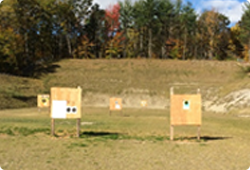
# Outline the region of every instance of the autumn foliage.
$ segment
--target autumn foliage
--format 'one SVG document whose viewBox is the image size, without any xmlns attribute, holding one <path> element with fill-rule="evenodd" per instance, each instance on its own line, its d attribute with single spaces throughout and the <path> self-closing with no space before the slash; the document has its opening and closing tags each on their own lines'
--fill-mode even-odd
<svg viewBox="0 0 250 170">
<path fill-rule="evenodd" d="M 120 24 L 119 20 L 120 12 L 119 14 L 120 6 L 119 4 L 114 4 L 116 5 L 110 5 L 105 11 L 105 17 L 107 21 L 108 25 L 109 32 L 110 31 L 114 31 L 119 29 Z"/>
<path fill-rule="evenodd" d="M 37 0 L 3 0 L 0 6 L 0 72 L 24 76 L 35 77 L 47 72 L 52 71 L 53 62 L 66 58 L 146 58 L 179 59 L 185 60 L 190 59 L 220 60 L 231 59 L 239 59 L 250 60 L 250 3 L 246 2 L 242 19 L 231 28 L 229 18 L 215 10 L 205 10 L 199 16 L 190 3 L 182 3 L 182 1 L 178 1 L 174 3 L 170 0 L 141 0 L 135 1 L 127 0 L 111 5 L 106 9 L 101 9 L 98 4 L 93 4 L 91 0 L 58 1 L 58 0 L 41 1 Z"/>
</svg>

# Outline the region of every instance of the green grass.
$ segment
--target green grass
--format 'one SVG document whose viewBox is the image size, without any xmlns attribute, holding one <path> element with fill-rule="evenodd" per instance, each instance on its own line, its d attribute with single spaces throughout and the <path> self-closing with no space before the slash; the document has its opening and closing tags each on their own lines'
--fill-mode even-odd
<svg viewBox="0 0 250 170">
<path fill-rule="evenodd" d="M 204 100 L 213 97 L 214 93 L 223 96 L 235 90 L 250 87 L 249 78 L 235 62 L 231 61 L 189 61 L 167 60 L 124 59 L 122 60 L 63 60 L 55 64 L 59 66 L 54 73 L 45 74 L 38 79 L 24 78 L 7 75 L 0 75 L 1 82 L 0 91 L 0 109 L 9 108 L 32 107 L 36 106 L 36 97 L 38 93 L 49 93 L 51 87 L 59 86 L 68 87 L 74 87 L 81 86 L 83 91 L 83 97 L 88 93 L 97 94 L 104 94 L 108 96 L 119 95 L 147 95 L 151 97 L 157 96 L 167 98 L 169 97 L 169 89 L 171 86 L 180 87 L 175 90 L 178 93 L 195 93 L 196 89 L 200 88 Z"/>
<path fill-rule="evenodd" d="M 7 128 L 2 127 L 0 130 L 0 134 L 5 134 L 14 136 L 19 135 L 27 136 L 30 135 L 37 133 L 41 133 L 41 132 L 49 134 L 50 130 L 47 128 L 40 128 L 30 129 L 25 127 L 21 127 Z"/>
<path fill-rule="evenodd" d="M 81 120 L 81 133 L 80 138 L 76 138 L 76 120 L 56 120 L 56 137 L 50 136 L 50 120 L 49 115 L 46 111 L 42 112 L 38 112 L 36 108 L 27 109 L 5 110 L 0 111 L 0 166 L 4 169 L 34 169 L 38 170 L 47 169 L 56 169 L 60 170 L 75 169 L 85 169 L 89 170 L 102 169 L 113 169 L 117 170 L 132 169 L 143 169 L 147 170 L 156 169 L 164 169 L 177 170 L 188 169 L 193 170 L 197 169 L 208 170 L 212 169 L 231 170 L 239 170 L 249 168 L 250 152 L 249 118 L 245 118 L 239 117 L 235 114 L 225 115 L 206 112 L 203 114 L 201 130 L 201 140 L 197 142 L 196 135 L 197 127 L 189 126 L 183 126 L 175 127 L 174 141 L 169 141 L 169 110 L 133 109 L 125 109 L 123 116 L 119 112 L 115 112 L 110 116 L 105 108 L 90 108 L 84 107 Z M 84 122 L 92 122 L 88 124 Z"/>
</svg>

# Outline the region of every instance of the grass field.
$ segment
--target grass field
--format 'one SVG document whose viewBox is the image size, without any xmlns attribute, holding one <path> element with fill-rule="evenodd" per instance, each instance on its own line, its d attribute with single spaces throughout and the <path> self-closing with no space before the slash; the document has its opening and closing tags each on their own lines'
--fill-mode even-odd
<svg viewBox="0 0 250 170">
<path fill-rule="evenodd" d="M 76 138 L 76 120 L 56 120 L 56 137 L 50 136 L 50 120 L 48 112 L 45 108 L 40 112 L 35 108 L 26 109 L 6 110 L 0 111 L 0 166 L 5 170 L 42 170 L 46 169 L 55 170 L 81 169 L 88 170 L 160 170 L 164 169 L 173 170 L 184 170 L 182 169 L 195 170 L 199 169 L 206 170 L 247 170 L 250 165 L 250 129 L 249 125 L 250 119 L 250 114 L 240 117 L 235 114 L 225 115 L 206 112 L 203 115 L 200 141 L 196 141 L 196 127 L 175 127 L 175 141 L 169 141 L 169 110 L 135 109 L 127 109 L 123 110 L 123 114 L 114 111 L 110 117 L 107 108 L 87 108 L 83 108 L 81 123 L 81 133 L 80 138 Z"/>
<path fill-rule="evenodd" d="M 250 117 L 248 99 L 250 84 L 249 77 L 234 61 L 188 61 L 166 60 L 127 60 L 65 60 L 55 63 L 55 72 L 45 74 L 38 78 L 26 78 L 0 74 L 0 167 L 6 170 L 40 170 L 44 169 L 55 170 L 81 169 L 88 170 L 181 170 L 185 169 L 190 170 L 247 170 L 250 166 L 250 129 L 249 125 Z M 74 87 L 81 86 L 83 91 L 83 108 L 81 122 L 81 133 L 80 138 L 76 138 L 76 120 L 56 120 L 56 137 L 51 137 L 50 132 L 50 120 L 48 110 L 44 109 L 39 113 L 36 107 L 37 93 L 50 93 L 50 88 L 55 86 L 66 87 Z M 197 87 L 201 89 L 203 105 L 203 113 L 200 142 L 196 140 L 197 127 L 175 127 L 175 141 L 169 141 L 169 89 L 173 85 L 176 93 L 196 93 Z M 98 101 L 96 106 L 106 106 L 110 96 L 123 96 L 125 107 L 122 114 L 114 111 L 110 117 L 108 107 L 89 107 L 93 102 Z M 219 114 L 204 109 L 206 102 L 217 102 L 223 105 L 235 101 L 232 111 Z M 150 101 L 149 105 L 161 106 L 161 109 L 141 109 L 131 106 L 145 97 Z M 238 93 L 226 96 L 234 91 Z"/>
</svg>

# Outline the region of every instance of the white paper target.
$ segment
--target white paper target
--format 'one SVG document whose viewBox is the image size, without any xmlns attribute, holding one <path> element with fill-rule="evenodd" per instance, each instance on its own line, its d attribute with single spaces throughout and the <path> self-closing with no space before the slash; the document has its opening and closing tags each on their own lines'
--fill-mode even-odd
<svg viewBox="0 0 250 170">
<path fill-rule="evenodd" d="M 52 108 L 52 116 L 50 117 L 55 118 L 66 118 L 66 111 L 67 105 L 67 101 L 63 101 L 53 100 L 52 103 L 53 107 Z"/>
<path fill-rule="evenodd" d="M 183 103 L 183 109 L 185 110 L 189 110 L 190 108 L 190 101 L 186 100 L 184 100 Z"/>
<path fill-rule="evenodd" d="M 120 105 L 118 104 L 116 104 L 115 107 L 117 109 L 121 109 Z"/>
</svg>

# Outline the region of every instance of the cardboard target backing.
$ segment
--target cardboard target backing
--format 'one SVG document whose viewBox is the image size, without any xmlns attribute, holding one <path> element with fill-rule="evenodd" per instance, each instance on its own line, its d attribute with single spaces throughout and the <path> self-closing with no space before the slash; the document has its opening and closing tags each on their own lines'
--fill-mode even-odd
<svg viewBox="0 0 250 170">
<path fill-rule="evenodd" d="M 171 95 L 170 117 L 171 126 L 172 125 L 201 125 L 201 95 L 199 94 L 195 94 L 197 95 Z"/>
<path fill-rule="evenodd" d="M 43 108 L 50 107 L 50 95 L 48 94 L 41 94 L 37 95 L 37 107 L 39 108 Z"/>
<path fill-rule="evenodd" d="M 51 118 L 58 119 L 56 118 L 60 119 L 73 118 L 73 119 L 77 118 L 81 118 L 81 104 L 82 92 L 81 88 L 60 88 L 55 87 L 51 88 Z"/>
<path fill-rule="evenodd" d="M 121 110 L 122 110 L 122 99 L 120 98 L 110 98 L 110 111 Z"/>
</svg>

